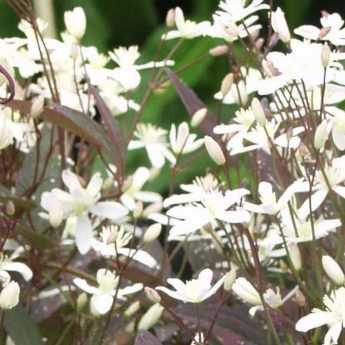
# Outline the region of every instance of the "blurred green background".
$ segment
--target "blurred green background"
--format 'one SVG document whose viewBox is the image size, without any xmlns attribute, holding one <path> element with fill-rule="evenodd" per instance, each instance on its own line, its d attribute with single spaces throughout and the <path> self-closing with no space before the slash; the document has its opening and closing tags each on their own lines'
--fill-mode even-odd
<svg viewBox="0 0 345 345">
<path fill-rule="evenodd" d="M 180 6 L 185 12 L 187 17 L 197 20 L 210 19 L 210 15 L 218 6 L 219 0 L 53 0 L 57 31 L 64 31 L 63 12 L 77 6 L 82 6 L 87 13 L 88 29 L 82 44 L 96 46 L 102 51 L 108 51 L 120 45 L 139 45 L 142 55 L 139 62 L 146 62 L 152 60 L 155 55 L 160 36 L 164 29 L 165 14 L 170 7 Z M 181 75 L 182 79 L 192 87 L 211 109 L 219 109 L 213 98 L 214 93 L 218 90 L 222 79 L 228 71 L 227 60 L 222 58 L 215 59 L 207 56 L 208 49 L 215 46 L 216 42 L 206 39 L 198 39 L 183 43 L 175 57 L 177 64 L 175 69 L 190 65 Z M 291 29 L 302 24 L 312 24 L 319 25 L 320 14 L 324 9 L 330 13 L 338 12 L 345 17 L 345 1 L 335 0 L 273 0 L 274 6 L 279 6 L 284 9 Z M 147 122 L 152 122 L 166 128 L 173 122 L 179 122 L 187 118 L 186 112 L 172 87 L 168 87 L 163 93 L 153 96 L 145 107 L 142 119 Z M 0 28 L 0 38 L 19 34 L 17 27 L 18 20 L 4 2 L 0 0 L 1 23 Z M 188 164 L 188 168 L 178 175 L 178 182 L 184 182 L 194 176 L 204 173 L 206 167 L 212 165 L 211 161 L 207 161 L 203 158 Z M 140 164 L 148 165 L 147 157 L 140 152 L 130 152 L 127 170 L 132 171 Z M 167 169 L 151 188 L 160 192 L 166 192 L 170 175 Z M 139 102 L 145 92 L 151 72 L 144 72 L 142 85 L 132 97 Z M 168 42 L 162 49 L 160 58 L 164 57 L 173 46 L 175 42 Z M 226 118 L 231 118 L 234 108 L 224 107 L 223 112 Z M 99 170 L 101 163 L 97 161 L 93 169 Z M 121 116 L 123 123 L 130 122 L 126 116 Z M 49 0 L 38 0 L 44 2 Z"/>
</svg>

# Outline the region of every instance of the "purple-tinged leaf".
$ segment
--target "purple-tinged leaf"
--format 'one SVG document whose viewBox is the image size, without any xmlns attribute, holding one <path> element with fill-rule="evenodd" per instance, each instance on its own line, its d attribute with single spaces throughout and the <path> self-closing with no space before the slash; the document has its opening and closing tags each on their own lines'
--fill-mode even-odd
<svg viewBox="0 0 345 345">
<path fill-rule="evenodd" d="M 207 108 L 205 104 L 202 102 L 194 91 L 180 80 L 175 73 L 168 69 L 165 70 L 170 81 L 175 87 L 176 90 L 188 113 L 192 117 L 199 109 Z M 208 112 L 203 121 L 199 124 L 199 128 L 201 129 L 204 134 L 214 137 L 213 128 L 218 124 L 217 119 L 214 115 Z"/>
<path fill-rule="evenodd" d="M 162 343 L 154 336 L 149 332 L 145 331 L 143 331 L 139 333 L 140 334 L 136 337 L 135 344 L 136 345 L 162 345 Z"/>
</svg>

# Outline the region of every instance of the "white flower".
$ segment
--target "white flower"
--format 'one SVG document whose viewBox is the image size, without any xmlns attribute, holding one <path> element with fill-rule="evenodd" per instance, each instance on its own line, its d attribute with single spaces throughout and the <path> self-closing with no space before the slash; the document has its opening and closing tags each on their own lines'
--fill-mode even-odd
<svg viewBox="0 0 345 345">
<path fill-rule="evenodd" d="M 20 274 L 26 282 L 32 279 L 33 274 L 30 268 L 25 264 L 21 262 L 17 262 L 13 261 L 17 258 L 17 255 L 15 251 L 11 256 L 0 255 L 0 273 L 5 271 L 6 272 L 16 272 Z"/>
<path fill-rule="evenodd" d="M 268 10 L 269 8 L 268 4 L 263 4 L 264 0 L 253 0 L 251 3 L 247 4 L 248 0 L 222 0 L 219 5 L 220 10 L 215 13 L 220 15 L 227 19 L 228 22 L 236 23 L 241 21 L 252 14 L 261 10 Z"/>
<path fill-rule="evenodd" d="M 287 242 L 292 243 L 299 243 L 313 241 L 315 235 L 315 241 L 326 236 L 330 233 L 335 232 L 337 228 L 341 225 L 340 219 L 324 219 L 321 217 L 318 219 L 314 219 L 313 223 L 309 217 L 310 212 L 304 213 L 302 214 L 299 209 L 298 211 L 292 210 L 292 216 L 289 208 L 285 208 L 281 213 L 281 223 L 284 234 Z"/>
<path fill-rule="evenodd" d="M 200 303 L 207 299 L 216 293 L 219 288 L 223 285 L 226 276 L 223 276 L 215 285 L 211 285 L 213 276 L 213 272 L 209 269 L 203 269 L 199 274 L 197 279 L 193 279 L 185 283 L 178 279 L 174 278 L 170 278 L 166 281 L 176 290 L 171 290 L 167 288 L 160 286 L 156 288 L 156 289 L 165 293 L 171 297 L 178 300 L 185 302 L 194 303 Z"/>
<path fill-rule="evenodd" d="M 79 7 L 75 7 L 72 11 L 66 11 L 64 15 L 64 19 L 67 31 L 76 39 L 78 40 L 78 41 L 82 39 L 85 33 L 86 29 L 86 16 L 84 11 L 83 8 Z"/>
<path fill-rule="evenodd" d="M 300 214 L 304 217 L 310 213 L 310 211 L 315 211 L 324 201 L 331 190 L 340 196 L 340 197 L 345 198 L 345 186 L 343 186 L 345 179 L 345 171 L 344 166 L 345 160 L 345 156 L 343 156 L 333 159 L 332 165 L 325 165 L 324 170 L 327 180 L 321 170 L 316 172 L 314 184 L 312 187 L 313 194 L 310 197 L 310 201 L 308 197 L 299 210 Z M 308 188 L 309 182 L 301 182 Z"/>
<path fill-rule="evenodd" d="M 177 7 L 175 10 L 175 18 L 176 30 L 172 30 L 163 36 L 163 39 L 168 40 L 179 38 L 192 39 L 206 34 L 210 26 L 210 23 L 206 21 L 199 23 L 190 20 L 186 20 L 184 16 L 183 12 L 181 8 Z"/>
<path fill-rule="evenodd" d="M 324 345 L 330 345 L 337 344 L 340 334 L 345 323 L 345 312 L 344 314 L 345 306 L 344 307 L 345 299 L 345 288 L 341 287 L 331 292 L 330 296 L 325 295 L 323 299 L 323 303 L 325 307 L 325 310 L 317 308 L 312 309 L 311 313 L 301 318 L 296 324 L 296 330 L 300 332 L 307 332 L 312 329 L 320 327 L 326 324 L 329 329 L 325 336 L 324 341 Z"/>
<path fill-rule="evenodd" d="M 254 316 L 256 312 L 263 309 L 262 301 L 260 295 L 256 289 L 246 278 L 240 277 L 235 282 L 232 288 L 235 293 L 240 299 L 246 303 L 253 305 L 254 306 L 250 308 L 249 312 L 251 316 Z M 275 309 L 280 307 L 297 292 L 298 286 L 292 290 L 282 299 L 281 294 L 279 288 L 275 291 L 270 288 L 266 290 L 263 294 L 263 298 L 265 302 L 270 308 Z"/>
<path fill-rule="evenodd" d="M 279 37 L 284 43 L 288 43 L 290 41 L 291 37 L 290 33 L 289 28 L 286 21 L 285 14 L 281 9 L 282 8 L 278 7 L 277 10 L 272 12 L 272 20 L 271 18 L 273 30 L 277 33 Z"/>
<path fill-rule="evenodd" d="M 137 139 L 132 140 L 129 145 L 129 150 L 141 148 L 145 148 L 152 165 L 156 168 L 162 168 L 164 164 L 166 159 L 175 165 L 175 158 L 168 148 L 166 140 L 166 136 L 167 132 L 163 129 L 155 126 L 151 124 L 139 124 L 135 132 L 135 136 Z"/>
<path fill-rule="evenodd" d="M 85 280 L 80 278 L 76 278 L 73 280 L 74 284 L 82 290 L 92 295 L 90 302 L 90 308 L 92 313 L 96 315 L 101 315 L 105 314 L 110 311 L 116 291 L 118 287 L 119 278 L 112 272 L 105 269 L 99 269 L 97 272 L 96 278 L 98 286 L 97 287 L 89 285 Z M 137 284 L 124 288 L 119 288 L 118 294 L 118 298 L 122 299 L 126 296 L 130 294 L 136 293 L 142 289 L 142 284 Z"/>
<path fill-rule="evenodd" d="M 145 167 L 139 167 L 132 176 L 125 181 L 123 188 L 123 193 L 120 198 L 121 201 L 129 210 L 134 211 L 136 207 L 136 201 L 147 203 L 157 203 L 161 202 L 162 198 L 160 194 L 154 192 L 144 191 L 141 190 L 146 182 L 148 181 L 151 176 L 149 169 Z"/>
<path fill-rule="evenodd" d="M 297 28 L 294 32 L 298 35 L 308 40 L 317 40 L 328 41 L 335 45 L 339 45 L 341 46 L 345 45 L 345 32 L 344 21 L 341 16 L 337 13 L 329 14 L 325 12 L 321 18 L 321 24 L 322 28 L 320 29 L 315 26 L 311 25 L 304 25 Z"/>
<path fill-rule="evenodd" d="M 295 193 L 299 191 L 300 186 L 298 182 L 291 184 L 284 192 L 278 200 L 277 199 L 276 194 L 273 190 L 273 186 L 268 182 L 263 182 L 259 183 L 258 189 L 259 197 L 262 204 L 260 205 L 256 205 L 249 202 L 244 202 L 244 208 L 252 212 L 266 214 L 274 215 L 287 206 L 287 204 L 291 199 Z"/>
<path fill-rule="evenodd" d="M 178 126 L 177 131 L 175 124 L 172 125 L 169 134 L 170 144 L 171 148 L 175 155 L 191 153 L 199 148 L 203 145 L 203 139 L 195 139 L 197 138 L 196 134 L 190 134 L 189 126 L 188 126 L 187 122 L 183 122 Z"/>
<path fill-rule="evenodd" d="M 300 41 L 293 38 L 290 43 L 291 48 L 291 52 L 286 54 L 278 52 L 272 52 L 267 55 L 266 62 L 272 66 L 275 71 L 275 74 L 270 76 L 266 79 L 259 81 L 257 84 L 259 94 L 264 95 L 270 94 L 281 88 L 294 82 L 299 84 L 303 81 L 307 90 L 317 86 L 323 85 L 325 74 L 325 68 L 323 64 L 322 57 L 323 44 L 317 43 L 312 43 L 308 41 Z M 329 64 L 326 75 L 326 83 L 336 79 L 339 72 L 339 66 L 335 64 Z"/>
<path fill-rule="evenodd" d="M 78 176 L 68 170 L 64 170 L 61 178 L 68 189 L 68 192 L 58 189 L 54 189 L 50 192 L 46 192 L 42 194 L 41 203 L 42 208 L 46 210 L 48 215 L 43 215 L 49 219 L 53 225 L 57 225 L 67 218 L 76 217 L 75 234 L 75 239 L 77 247 L 81 254 L 85 254 L 91 247 L 93 235 L 93 230 L 91 222 L 89 218 L 89 213 L 101 218 L 109 219 L 117 222 L 128 214 L 128 210 L 118 202 L 108 201 L 99 201 L 101 196 L 100 192 L 102 187 L 103 181 L 99 174 L 95 174 L 85 189 L 81 185 Z"/>
<path fill-rule="evenodd" d="M 204 193 L 203 198 L 198 202 L 181 206 L 172 207 L 166 214 L 174 219 L 173 226 L 170 230 L 169 237 L 171 239 L 177 236 L 188 235 L 209 224 L 217 225 L 217 221 L 228 223 L 245 223 L 249 221 L 250 217 L 249 213 L 243 209 L 235 205 L 249 192 L 245 189 L 239 189 L 231 191 L 227 191 L 224 193 L 216 191 L 208 193 Z"/>
</svg>

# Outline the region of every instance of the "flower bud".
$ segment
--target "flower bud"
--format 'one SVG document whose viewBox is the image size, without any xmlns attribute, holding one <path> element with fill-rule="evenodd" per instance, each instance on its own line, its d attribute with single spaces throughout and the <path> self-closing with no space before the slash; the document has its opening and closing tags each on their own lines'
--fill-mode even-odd
<svg viewBox="0 0 345 345">
<path fill-rule="evenodd" d="M 64 17 L 65 25 L 68 32 L 71 35 L 78 40 L 78 41 L 82 39 L 85 33 L 86 29 L 86 16 L 84 11 L 82 7 L 77 7 L 70 11 L 65 12 Z"/>
<path fill-rule="evenodd" d="M 291 261 L 292 264 L 295 270 L 298 271 L 302 268 L 302 260 L 300 251 L 298 245 L 294 243 L 292 243 L 288 245 L 289 254 Z"/>
<path fill-rule="evenodd" d="M 343 271 L 337 262 L 331 257 L 327 255 L 322 257 L 322 264 L 323 268 L 329 279 L 337 285 L 343 285 L 345 282 L 345 277 Z"/>
<path fill-rule="evenodd" d="M 276 11 L 272 13 L 272 17 L 271 19 L 273 31 L 277 33 L 280 39 L 285 43 L 289 43 L 291 39 L 291 37 L 287 22 L 285 17 L 285 13 L 278 7 Z"/>
<path fill-rule="evenodd" d="M 34 119 L 38 118 L 41 114 L 43 112 L 44 102 L 44 97 L 42 96 L 38 96 L 33 100 L 31 108 L 31 117 Z"/>
<path fill-rule="evenodd" d="M 331 51 L 330 47 L 326 42 L 323 46 L 321 53 L 321 59 L 323 67 L 325 68 L 329 65 L 331 58 Z"/>
<path fill-rule="evenodd" d="M 162 229 L 162 225 L 158 223 L 156 223 L 149 226 L 144 235 L 143 241 L 145 242 L 143 243 L 149 243 L 154 241 L 158 238 L 160 234 Z"/>
<path fill-rule="evenodd" d="M 252 110 L 256 120 L 260 125 L 264 127 L 266 124 L 266 117 L 265 112 L 261 103 L 257 98 L 253 98 L 251 106 Z"/>
<path fill-rule="evenodd" d="M 160 319 L 164 309 L 159 303 L 156 303 L 147 310 L 147 311 L 142 317 L 139 322 L 138 326 L 138 330 L 148 330 L 154 326 L 159 320 Z"/>
<path fill-rule="evenodd" d="M 149 300 L 154 303 L 159 303 L 161 302 L 161 298 L 158 292 L 155 290 L 149 287 L 145 287 L 144 290 L 145 294 L 148 299 Z"/>
<path fill-rule="evenodd" d="M 224 290 L 228 292 L 231 291 L 233 285 L 236 279 L 237 268 L 233 267 L 226 275 L 224 282 Z"/>
<path fill-rule="evenodd" d="M 77 311 L 81 311 L 86 307 L 88 303 L 88 299 L 87 294 L 83 292 L 84 293 L 79 294 L 78 299 L 77 297 L 76 305 Z"/>
<path fill-rule="evenodd" d="M 246 303 L 252 304 L 253 305 L 260 305 L 261 303 L 261 299 L 259 294 L 255 288 L 247 279 L 241 277 L 237 279 L 233 285 L 233 290 L 240 299 Z"/>
<path fill-rule="evenodd" d="M 293 299 L 299 307 L 303 308 L 306 304 L 306 299 L 303 293 L 298 289 L 296 292 L 294 297 L 293 298 Z"/>
<path fill-rule="evenodd" d="M 11 281 L 3 288 L 0 294 L 0 309 L 11 309 L 17 305 L 19 301 L 20 288 L 17 282 Z"/>
<path fill-rule="evenodd" d="M 192 127 L 196 127 L 203 121 L 206 116 L 208 111 L 207 108 L 201 108 L 193 114 L 191 121 L 191 125 Z"/>
<path fill-rule="evenodd" d="M 221 93 L 223 97 L 225 97 L 231 89 L 232 86 L 234 81 L 234 77 L 232 73 L 228 73 L 224 78 L 221 85 Z"/>
<path fill-rule="evenodd" d="M 13 201 L 8 201 L 6 204 L 6 213 L 8 216 L 12 216 L 14 215 L 16 210 Z"/>
<path fill-rule="evenodd" d="M 314 138 L 314 146 L 316 150 L 322 150 L 325 144 L 328 139 L 329 133 L 328 128 L 328 124 L 326 120 L 325 120 L 317 127 Z"/>
<path fill-rule="evenodd" d="M 128 318 L 132 316 L 139 311 L 140 307 L 140 302 L 138 301 L 134 301 L 136 302 L 131 303 L 129 307 L 124 311 L 124 315 L 127 319 Z"/>
<path fill-rule="evenodd" d="M 209 52 L 211 56 L 217 57 L 222 56 L 228 53 L 229 51 L 229 47 L 226 45 L 219 45 L 215 47 L 210 49 Z"/>
<path fill-rule="evenodd" d="M 222 165 L 226 163 L 226 160 L 223 152 L 221 148 L 217 142 L 211 137 L 209 136 L 205 136 L 204 141 L 206 149 L 209 155 L 214 162 L 219 165 Z"/>
<path fill-rule="evenodd" d="M 171 9 L 167 12 L 166 19 L 166 26 L 169 28 L 173 28 L 175 25 L 175 9 L 171 8 L 173 9 Z"/>
</svg>

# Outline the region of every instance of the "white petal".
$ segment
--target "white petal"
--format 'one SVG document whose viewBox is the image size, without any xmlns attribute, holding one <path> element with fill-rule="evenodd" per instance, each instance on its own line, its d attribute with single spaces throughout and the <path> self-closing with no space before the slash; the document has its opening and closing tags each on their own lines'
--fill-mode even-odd
<svg viewBox="0 0 345 345">
<path fill-rule="evenodd" d="M 73 283 L 80 289 L 88 293 L 93 295 L 98 293 L 98 289 L 95 287 L 88 284 L 86 280 L 79 278 L 75 278 L 74 280 L 73 278 Z"/>
<path fill-rule="evenodd" d="M 78 176 L 70 171 L 71 170 L 64 170 L 62 174 L 62 179 L 65 185 L 66 185 L 70 192 L 77 190 L 82 189 Z"/>
<path fill-rule="evenodd" d="M 113 297 L 109 294 L 104 294 L 100 295 L 93 295 L 90 301 L 91 309 L 94 313 L 95 310 L 98 314 L 102 315 L 105 314 L 109 311 L 110 311 L 113 301 Z"/>
<path fill-rule="evenodd" d="M 321 311 L 317 311 L 309 314 L 303 317 L 297 322 L 295 327 L 297 331 L 304 332 L 306 332 L 310 330 L 324 325 L 328 323 L 333 313 L 329 312 Z"/>
<path fill-rule="evenodd" d="M 0 265 L 0 268 L 6 271 L 14 271 L 20 273 L 25 280 L 28 281 L 32 279 L 33 274 L 31 270 L 26 264 L 18 262 L 5 262 L 4 264 Z"/>
<path fill-rule="evenodd" d="M 91 223 L 88 217 L 89 216 L 80 216 L 82 217 L 78 217 L 76 225 L 75 235 L 75 239 L 76 245 L 78 249 L 81 254 L 86 254 L 89 250 L 91 248 L 93 236 L 93 231 Z"/>
<path fill-rule="evenodd" d="M 102 201 L 104 202 L 99 202 L 95 205 L 90 208 L 89 211 L 95 215 L 101 217 L 116 220 L 120 219 L 124 217 L 128 214 L 128 210 L 121 204 L 117 202 L 107 201 Z"/>
</svg>

